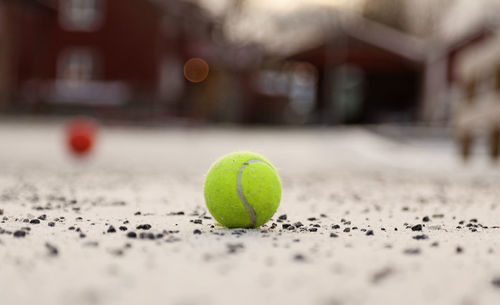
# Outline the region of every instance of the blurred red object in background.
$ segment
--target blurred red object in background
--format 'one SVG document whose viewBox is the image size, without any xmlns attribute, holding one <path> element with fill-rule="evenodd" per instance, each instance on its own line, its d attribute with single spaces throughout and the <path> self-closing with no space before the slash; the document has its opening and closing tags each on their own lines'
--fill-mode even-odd
<svg viewBox="0 0 500 305">
<path fill-rule="evenodd" d="M 97 129 L 95 122 L 92 120 L 84 118 L 77 118 L 79 119 L 74 119 L 69 122 L 66 128 L 66 139 L 68 147 L 70 152 L 78 156 L 82 156 L 86 155 L 91 152 L 94 145 Z"/>
</svg>

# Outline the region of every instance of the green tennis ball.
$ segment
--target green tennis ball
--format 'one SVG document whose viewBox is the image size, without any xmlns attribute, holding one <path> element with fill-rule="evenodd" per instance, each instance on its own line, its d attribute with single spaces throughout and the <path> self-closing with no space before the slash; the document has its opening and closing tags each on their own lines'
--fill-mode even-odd
<svg viewBox="0 0 500 305">
<path fill-rule="evenodd" d="M 221 224 L 229 228 L 256 228 L 267 222 L 277 210 L 281 197 L 281 182 L 276 170 L 269 161 L 257 154 L 249 152 L 236 152 L 224 156 L 214 163 L 207 174 L 204 185 L 204 194 L 206 205 L 212 216 Z"/>
</svg>

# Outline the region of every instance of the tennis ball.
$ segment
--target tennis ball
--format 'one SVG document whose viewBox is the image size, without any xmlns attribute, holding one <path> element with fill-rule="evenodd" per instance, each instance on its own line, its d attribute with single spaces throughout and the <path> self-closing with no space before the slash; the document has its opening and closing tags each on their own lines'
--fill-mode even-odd
<svg viewBox="0 0 500 305">
<path fill-rule="evenodd" d="M 264 224 L 273 216 L 279 205 L 281 197 L 281 183 L 276 169 L 263 157 L 257 154 L 249 152 L 236 152 L 224 156 L 216 161 L 209 170 L 206 176 L 204 186 L 204 194 L 206 205 L 212 216 L 221 224 L 229 228 L 256 228 Z"/>
</svg>

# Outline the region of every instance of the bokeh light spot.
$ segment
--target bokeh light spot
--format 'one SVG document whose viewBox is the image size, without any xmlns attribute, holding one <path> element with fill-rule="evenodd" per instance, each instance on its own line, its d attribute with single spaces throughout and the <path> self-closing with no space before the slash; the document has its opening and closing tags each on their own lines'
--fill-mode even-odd
<svg viewBox="0 0 500 305">
<path fill-rule="evenodd" d="M 206 61 L 200 58 L 190 58 L 184 65 L 184 75 L 187 80 L 194 83 L 198 83 L 203 81 L 207 78 L 209 71 L 209 66 Z"/>
</svg>

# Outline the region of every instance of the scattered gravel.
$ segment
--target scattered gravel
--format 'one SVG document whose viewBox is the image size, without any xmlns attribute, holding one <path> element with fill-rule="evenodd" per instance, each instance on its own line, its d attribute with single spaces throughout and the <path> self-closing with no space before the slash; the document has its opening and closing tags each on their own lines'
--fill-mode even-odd
<svg viewBox="0 0 500 305">
<path fill-rule="evenodd" d="M 309 141 L 295 151 L 287 144 L 274 144 L 287 138 L 287 133 L 278 133 L 272 137 L 252 131 L 250 145 L 267 145 L 270 158 L 280 170 L 283 186 L 283 200 L 279 210 L 268 223 L 257 229 L 225 229 L 212 219 L 203 203 L 203 175 L 212 160 L 206 160 L 234 146 L 245 147 L 238 136 L 227 143 L 220 139 L 206 152 L 202 147 L 220 133 L 215 131 L 200 136 L 195 133 L 180 134 L 174 131 L 153 135 L 145 130 L 136 135 L 123 134 L 115 139 L 111 130 L 104 133 L 113 143 L 102 142 L 102 151 L 85 160 L 74 160 L 46 148 L 7 152 L 15 142 L 2 146 L 0 180 L 0 285 L 3 289 L 0 304 L 111 304 L 156 303 L 164 299 L 173 304 L 229 304 L 239 299 L 261 304 L 406 304 L 494 304 L 500 289 L 500 278 L 495 267 L 498 261 L 500 224 L 497 202 L 500 195 L 498 174 L 473 174 L 462 168 L 429 174 L 424 159 L 441 155 L 425 149 L 405 160 L 383 160 L 384 154 L 393 146 L 403 145 L 401 151 L 410 154 L 410 147 L 396 141 L 383 141 L 369 133 L 357 132 L 349 136 L 349 143 L 367 138 L 381 145 L 383 152 L 376 145 L 368 158 L 357 144 L 342 149 L 342 143 L 326 129 L 322 136 Z M 422 167 L 411 171 L 392 169 L 405 164 L 420 163 Z M 40 151 L 45 162 L 22 160 L 31 158 L 30 151 Z M 130 147 L 121 146 L 130 135 L 138 144 Z M 196 155 L 191 154 L 183 142 L 195 143 Z M 212 293 L 223 286 L 224 294 Z M 302 132 L 293 130 L 293 139 Z M 481 287 L 480 293 L 476 293 L 474 287 Z"/>
<path fill-rule="evenodd" d="M 422 231 L 422 225 L 420 224 L 416 224 L 418 225 L 415 225 L 411 227 L 412 231 Z"/>
</svg>

